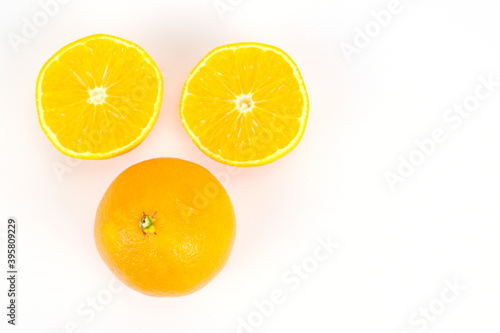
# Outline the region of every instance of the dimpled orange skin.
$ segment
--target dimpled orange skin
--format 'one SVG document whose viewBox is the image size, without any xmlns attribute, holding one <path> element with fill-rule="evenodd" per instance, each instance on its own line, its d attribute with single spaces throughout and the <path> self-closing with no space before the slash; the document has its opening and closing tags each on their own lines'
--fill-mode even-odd
<svg viewBox="0 0 500 333">
<path fill-rule="evenodd" d="M 146 295 L 159 297 L 188 295 L 202 288 L 221 271 L 228 259 L 235 239 L 235 217 L 232 205 L 226 192 L 217 179 L 208 171 L 195 163 L 173 158 L 157 158 L 133 165 L 120 174 L 112 183 L 104 195 L 99 205 L 96 216 L 94 230 L 95 241 L 99 254 L 116 277 L 131 288 Z M 150 216 L 156 211 L 154 223 L 156 235 L 148 232 L 144 239 L 139 223 L 144 213 Z"/>
</svg>

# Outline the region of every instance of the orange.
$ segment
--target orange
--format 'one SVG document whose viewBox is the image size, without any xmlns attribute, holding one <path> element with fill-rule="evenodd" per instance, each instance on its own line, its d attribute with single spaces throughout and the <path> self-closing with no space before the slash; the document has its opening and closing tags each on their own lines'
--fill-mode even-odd
<svg viewBox="0 0 500 333">
<path fill-rule="evenodd" d="M 214 278 L 222 269 L 228 260 L 235 238 L 235 217 L 230 199 L 219 181 L 208 171 L 195 163 L 173 158 L 157 158 L 133 165 L 120 174 L 108 188 L 99 205 L 95 220 L 94 233 L 97 250 L 104 261 L 117 278 L 134 290 L 150 296 L 182 296 L 197 291 Z"/>
<path fill-rule="evenodd" d="M 180 106 L 180 114 L 182 122 L 188 134 L 197 146 L 207 155 L 220 162 L 237 166 L 256 166 L 271 162 L 290 152 L 300 142 L 305 130 L 309 108 L 308 97 L 303 79 L 296 64 L 285 52 L 274 46 L 256 43 L 240 43 L 217 47 L 201 60 L 188 77 L 183 90 Z"/>
<path fill-rule="evenodd" d="M 39 121 L 44 132 L 57 149 L 70 157 L 86 159 L 100 159 L 109 158 L 126 152 L 136 147 L 150 132 L 158 116 L 163 92 L 162 76 L 158 67 L 147 53 L 136 44 L 117 37 L 100 34 L 86 37 L 67 45 L 54 54 L 43 66 L 38 77 L 36 89 L 36 99 Z"/>
</svg>

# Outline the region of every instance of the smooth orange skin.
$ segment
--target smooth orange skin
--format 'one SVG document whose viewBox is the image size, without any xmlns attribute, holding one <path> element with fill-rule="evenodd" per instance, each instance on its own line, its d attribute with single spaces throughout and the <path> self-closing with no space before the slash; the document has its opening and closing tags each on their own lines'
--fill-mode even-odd
<svg viewBox="0 0 500 333">
<path fill-rule="evenodd" d="M 208 171 L 195 163 L 173 158 L 157 158 L 133 165 L 120 174 L 112 183 L 104 195 L 97 210 L 94 229 L 95 242 L 100 256 L 116 277 L 129 287 L 146 295 L 159 297 L 188 295 L 202 288 L 220 272 L 228 260 L 234 242 L 236 228 L 234 211 L 228 195 L 218 180 Z M 148 233 L 143 241 L 143 234 L 139 224 L 144 212 L 149 215 L 157 211 L 154 223 L 156 235 Z"/>
</svg>

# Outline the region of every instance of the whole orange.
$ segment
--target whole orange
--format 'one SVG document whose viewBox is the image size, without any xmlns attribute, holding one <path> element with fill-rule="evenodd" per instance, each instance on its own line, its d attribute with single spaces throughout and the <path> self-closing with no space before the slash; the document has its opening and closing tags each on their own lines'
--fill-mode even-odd
<svg viewBox="0 0 500 333">
<path fill-rule="evenodd" d="M 120 174 L 108 188 L 99 205 L 95 219 L 94 234 L 97 250 L 104 261 L 117 278 L 134 290 L 150 296 L 180 296 L 192 293 L 203 287 L 221 271 L 228 259 L 235 239 L 235 217 L 232 205 L 226 192 L 218 180 L 208 171 L 195 163 L 173 158 L 157 158 L 133 165 Z"/>
</svg>

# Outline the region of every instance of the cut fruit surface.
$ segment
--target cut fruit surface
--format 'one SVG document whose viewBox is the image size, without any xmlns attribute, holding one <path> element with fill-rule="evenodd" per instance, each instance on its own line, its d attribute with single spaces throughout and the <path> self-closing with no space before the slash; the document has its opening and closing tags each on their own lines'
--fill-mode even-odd
<svg viewBox="0 0 500 333">
<path fill-rule="evenodd" d="M 304 133 L 308 116 L 309 104 L 305 85 L 297 66 L 286 53 L 274 46 L 256 43 L 239 43 L 218 47 L 205 56 L 189 75 L 184 87 L 180 105 L 180 114 L 182 122 L 188 134 L 198 147 L 206 154 L 219 162 L 239 166 L 256 166 L 271 162 L 286 154 L 297 145 Z"/>
<path fill-rule="evenodd" d="M 87 159 L 103 159 L 122 154 L 134 148 L 145 138 L 152 128 L 158 116 L 162 99 L 163 83 L 159 68 L 145 51 L 135 44 L 117 37 L 100 34 L 86 37 L 69 44 L 61 49 L 45 63 L 38 77 L 36 91 L 36 100 L 40 124 L 45 133 L 58 150 L 71 157 Z"/>
</svg>

